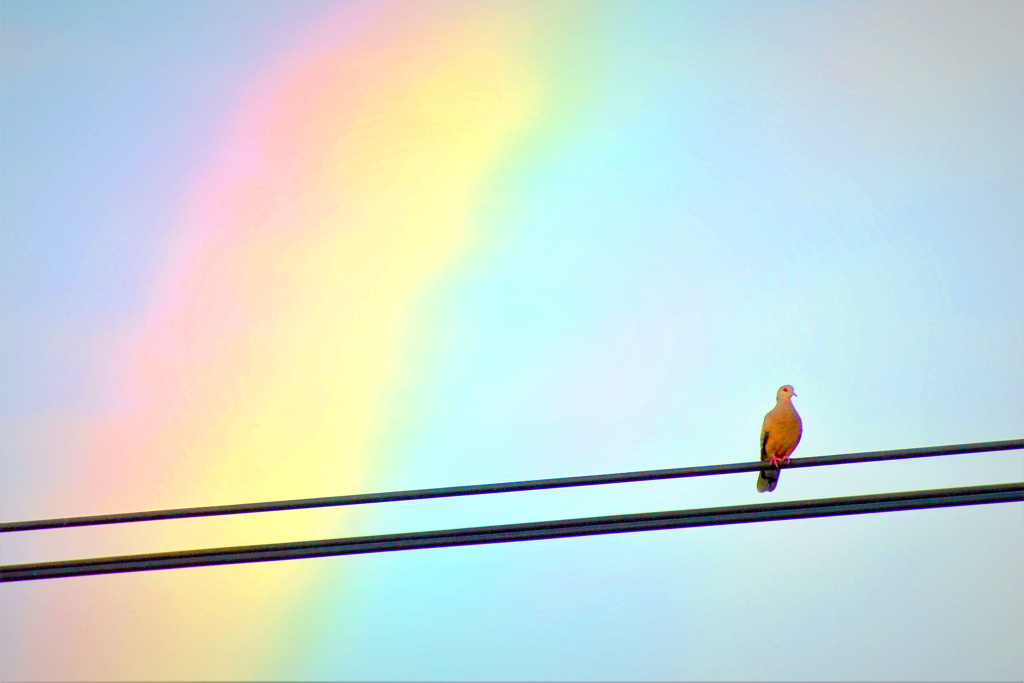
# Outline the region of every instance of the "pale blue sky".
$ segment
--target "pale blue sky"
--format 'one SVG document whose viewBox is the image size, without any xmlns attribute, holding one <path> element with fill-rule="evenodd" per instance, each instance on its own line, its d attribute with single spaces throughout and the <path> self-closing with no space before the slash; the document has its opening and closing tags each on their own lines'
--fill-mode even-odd
<svg viewBox="0 0 1024 683">
<path fill-rule="evenodd" d="M 483 192 L 516 200 L 480 206 L 475 224 L 488 238 L 419 303 L 413 315 L 436 333 L 409 346 L 429 377 L 396 390 L 409 418 L 387 435 L 391 460 L 373 473 L 367 490 L 388 490 L 755 460 L 760 422 L 781 383 L 794 384 L 806 429 L 797 457 L 1024 437 L 1024 125 L 1024 5 L 1012 2 L 719 3 L 601 3 L 600 20 L 581 21 L 571 69 L 593 75 L 592 90 L 560 134 L 495 170 Z M 1019 680 L 1024 674 L 1024 515 L 1019 503 L 317 560 L 316 580 L 294 589 L 273 642 L 235 640 L 139 664 L 154 678 L 369 680 Z M 15 2 L 3 0 L 0 145 L 3 239 L 0 435 L 3 520 L 46 515 L 60 487 L 90 467 L 73 452 L 52 453 L 37 426 L 87 423 L 101 407 L 109 382 L 93 348 L 142 313 L 176 227 L 174 212 L 230 117 L 237 94 L 344 2 Z M 756 494 L 753 475 L 387 505 L 372 511 L 311 511 L 293 514 L 356 519 L 361 534 L 1018 481 L 1024 478 L 1023 455 L 1013 452 L 784 472 L 772 498 Z M 115 601 L 120 580 L 159 588 L 159 572 L 144 578 L 88 578 L 3 586 L 0 679 L 118 678 L 116 650 L 82 661 L 55 656 L 47 633 L 63 592 L 107 591 Z M 54 546 L 13 536 L 3 539 L 3 563 L 25 561 Z M 189 570 L 222 582 L 284 570 L 271 566 Z M 114 644 L 135 626 L 106 622 Z"/>
</svg>

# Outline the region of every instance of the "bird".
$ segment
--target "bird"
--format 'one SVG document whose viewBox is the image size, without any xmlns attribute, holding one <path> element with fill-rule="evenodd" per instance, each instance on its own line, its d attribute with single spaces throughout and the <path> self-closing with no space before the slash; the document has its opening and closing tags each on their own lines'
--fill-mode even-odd
<svg viewBox="0 0 1024 683">
<path fill-rule="evenodd" d="M 775 490 L 780 474 L 778 467 L 780 463 L 787 461 L 802 437 L 802 422 L 800 417 L 792 403 L 792 398 L 797 396 L 792 385 L 784 385 L 777 390 L 775 407 L 765 415 L 762 425 L 760 437 L 760 449 L 761 461 L 769 461 L 774 468 L 760 471 L 757 482 L 757 492 L 771 492 Z"/>
</svg>

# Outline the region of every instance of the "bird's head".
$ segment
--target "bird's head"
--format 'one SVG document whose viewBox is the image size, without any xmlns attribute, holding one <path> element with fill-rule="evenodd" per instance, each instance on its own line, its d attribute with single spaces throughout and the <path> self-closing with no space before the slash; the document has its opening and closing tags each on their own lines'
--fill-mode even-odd
<svg viewBox="0 0 1024 683">
<path fill-rule="evenodd" d="M 777 394 L 777 400 L 787 400 L 797 396 L 794 389 L 791 385 L 784 385 L 778 389 Z"/>
</svg>

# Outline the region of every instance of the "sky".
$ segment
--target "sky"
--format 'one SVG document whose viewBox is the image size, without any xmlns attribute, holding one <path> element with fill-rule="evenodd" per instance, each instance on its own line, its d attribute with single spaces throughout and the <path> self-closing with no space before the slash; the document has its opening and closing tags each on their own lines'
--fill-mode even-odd
<svg viewBox="0 0 1024 683">
<path fill-rule="evenodd" d="M 5 521 L 360 493 L 757 460 L 760 422 L 782 384 L 793 384 L 805 428 L 797 457 L 1024 437 L 1024 125 L 1024 4 L 1016 2 L 576 2 L 106 1 L 2 0 L 0 17 L 0 516 Z M 1018 680 L 1024 677 L 1024 506 L 1019 503 L 15 583 L 0 586 L 0 680 Z M 3 535 L 3 564 L 1022 481 L 1024 455 L 1013 451 L 785 471 L 774 494 L 757 494 L 755 474 Z"/>
</svg>

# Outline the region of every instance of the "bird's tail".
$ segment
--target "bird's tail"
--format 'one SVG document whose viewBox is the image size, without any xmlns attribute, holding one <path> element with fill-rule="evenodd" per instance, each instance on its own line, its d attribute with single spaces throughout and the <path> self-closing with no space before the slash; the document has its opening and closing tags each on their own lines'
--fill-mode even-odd
<svg viewBox="0 0 1024 683">
<path fill-rule="evenodd" d="M 770 468 L 759 472 L 757 483 L 757 492 L 771 492 L 775 490 L 780 476 L 780 470 L 777 468 Z"/>
</svg>

